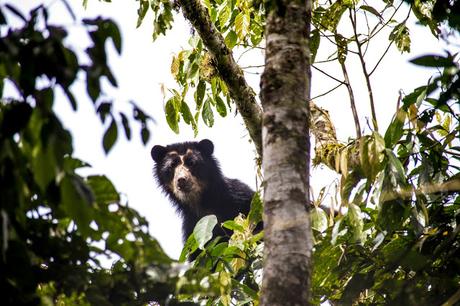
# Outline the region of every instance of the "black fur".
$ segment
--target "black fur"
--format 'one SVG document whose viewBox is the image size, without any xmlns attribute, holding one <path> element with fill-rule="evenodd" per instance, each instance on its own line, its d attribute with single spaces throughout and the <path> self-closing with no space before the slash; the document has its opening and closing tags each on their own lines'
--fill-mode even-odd
<svg viewBox="0 0 460 306">
<path fill-rule="evenodd" d="M 247 216 L 250 208 L 250 203 L 254 193 L 249 186 L 236 179 L 230 179 L 223 176 L 218 161 L 213 157 L 214 144 L 206 139 L 199 142 L 187 142 L 172 144 L 165 147 L 157 145 L 152 148 L 151 155 L 155 162 L 154 175 L 159 185 L 183 217 L 183 235 L 184 243 L 192 232 L 197 222 L 203 217 L 210 214 L 216 215 L 219 224 L 227 220 L 231 220 L 241 213 Z M 219 226 L 215 226 L 214 235 L 224 236 L 228 234 Z M 196 188 L 201 192 L 194 192 L 192 188 Z M 181 171 L 181 175 L 176 174 Z"/>
</svg>

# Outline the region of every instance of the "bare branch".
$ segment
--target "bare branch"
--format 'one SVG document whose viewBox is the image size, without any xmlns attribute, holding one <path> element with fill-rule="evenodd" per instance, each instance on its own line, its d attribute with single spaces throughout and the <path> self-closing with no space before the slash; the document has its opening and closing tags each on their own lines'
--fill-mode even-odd
<svg viewBox="0 0 460 306">
<path fill-rule="evenodd" d="M 347 88 L 349 95 L 352 113 L 353 115 L 355 126 L 357 138 L 361 138 L 361 131 L 359 119 L 356 107 L 355 99 L 353 90 L 351 86 L 348 74 L 345 63 L 339 60 L 345 80 L 345 84 Z"/>
<path fill-rule="evenodd" d="M 374 100 L 373 93 L 370 80 L 370 76 L 367 70 L 362 50 L 362 44 L 359 40 L 357 32 L 356 15 L 356 11 L 349 9 L 349 16 L 352 23 L 354 34 L 354 39 L 357 45 L 358 49 L 358 54 L 361 64 L 363 72 L 366 82 L 370 103 L 372 119 L 373 126 L 375 131 L 378 131 L 378 127 Z"/>
</svg>

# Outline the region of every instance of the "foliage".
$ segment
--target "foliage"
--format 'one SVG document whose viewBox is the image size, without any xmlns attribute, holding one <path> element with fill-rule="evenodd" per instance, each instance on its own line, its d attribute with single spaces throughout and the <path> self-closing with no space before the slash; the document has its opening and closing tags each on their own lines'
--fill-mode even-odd
<svg viewBox="0 0 460 306">
<path fill-rule="evenodd" d="M 421 301 L 427 305 L 445 303 L 449 305 L 457 303 L 459 277 L 458 270 L 459 237 L 458 214 L 460 207 L 458 175 L 459 140 L 458 107 L 459 77 L 457 55 L 431 55 L 414 59 L 413 64 L 438 68 L 441 72 L 428 83 L 405 97 L 393 121 L 383 135 L 379 132 L 374 112 L 372 115 L 374 130 L 370 135 L 361 136 L 358 128 L 357 138 L 345 146 L 336 143 L 325 146 L 336 148 L 324 155 L 335 170 L 342 175 L 337 197 L 346 211 L 333 218 L 328 218 L 321 209 L 315 207 L 311 212 L 316 242 L 314 253 L 313 303 L 318 304 L 327 300 L 336 304 L 420 305 Z M 380 64 L 392 44 L 401 52 L 410 52 L 411 40 L 408 21 L 411 13 L 436 36 L 440 35 L 440 23 L 446 20 L 453 29 L 457 28 L 458 14 L 448 14 L 455 11 L 459 1 L 414 1 L 410 7 L 401 2 L 385 1 L 369 4 L 356 1 L 332 1 L 323 4 L 316 2 L 313 8 L 311 37 L 310 44 L 314 66 L 319 72 L 321 64 L 336 61 L 344 73 L 344 81 L 334 78 L 339 83 L 333 90 L 342 85 L 349 85 L 346 68 L 347 57 L 356 56 L 360 59 L 372 110 L 374 106 L 370 77 Z M 166 116 L 172 129 L 178 133 L 181 118 L 197 132 L 199 115 L 209 127 L 213 122 L 212 111 L 217 109 L 219 96 L 231 108 L 232 102 L 221 77 L 200 38 L 195 35 L 190 41 L 190 49 L 181 51 L 172 60 L 171 71 L 179 86 L 179 90 L 171 89 L 172 97 L 167 101 Z M 256 48 L 263 47 L 265 8 L 271 2 L 214 0 L 204 2 L 214 26 L 224 36 L 227 46 L 238 55 Z M 381 33 L 388 33 L 388 49 L 382 50 L 380 59 L 371 66 L 363 59 L 371 41 Z M 335 50 L 325 55 L 320 53 L 320 46 L 326 43 L 336 44 Z M 192 252 L 198 248 L 196 241 L 191 237 L 184 251 Z M 207 246 L 200 256 L 220 247 L 215 241 Z M 194 121 L 188 111 L 193 108 L 188 100 L 195 104 Z M 250 20 L 244 23 L 245 9 L 249 10 Z M 350 90 L 350 105 L 355 108 L 353 94 Z M 256 67 L 249 67 L 248 71 L 258 71 Z M 404 18 L 397 20 L 405 9 Z M 245 28 L 248 35 L 240 35 Z M 188 90 L 194 90 L 193 95 L 188 95 Z M 257 24 L 261 30 L 252 27 Z"/>
<path fill-rule="evenodd" d="M 145 219 L 123 202 L 109 179 L 102 175 L 80 176 L 79 168 L 90 166 L 73 155 L 72 136 L 64 127 L 53 108 L 59 88 L 76 111 L 79 102 L 70 90 L 79 75 L 85 76 L 87 93 L 94 104 L 96 113 L 107 128 L 102 138 L 102 147 L 107 153 L 114 147 L 121 126 L 127 138 L 131 138 L 132 119 L 140 123 L 142 140 L 146 144 L 150 134 L 147 123 L 152 119 L 132 102 L 133 116 L 116 111 L 115 102 L 104 95 L 102 78 L 114 86 L 118 84 L 107 63 L 106 41 L 111 40 L 117 52 L 121 52 L 121 39 L 116 23 L 100 18 L 82 21 L 93 44 L 85 50 L 90 62 L 82 65 L 75 51 L 64 43 L 67 33 L 65 27 L 49 24 L 47 7 L 39 6 L 26 17 L 12 5 L 1 5 L 0 10 L 1 37 L 0 44 L 0 186 L 1 235 L 0 284 L 6 304 L 132 305 L 151 303 L 170 305 L 245 305 L 258 303 L 262 262 L 262 233 L 252 233 L 253 226 L 261 217 L 262 203 L 257 193 L 249 218 L 238 217 L 221 225 L 234 232 L 228 241 L 221 239 L 209 240 L 213 227 L 218 226 L 212 216 L 202 219 L 185 245 L 179 263 L 169 259 L 148 232 Z M 329 301 L 335 304 L 389 305 L 458 304 L 460 239 L 459 114 L 460 73 L 457 55 L 441 55 L 428 55 L 414 59 L 414 64 L 438 69 L 438 73 L 425 84 L 404 97 L 392 122 L 383 135 L 376 129 L 370 134 L 357 138 L 345 146 L 338 144 L 332 150 L 334 167 L 342 176 L 335 199 L 345 209 L 334 216 L 327 216 L 316 204 L 311 213 L 315 237 L 314 274 L 312 282 L 313 304 Z M 410 52 L 410 34 L 406 19 L 396 21 L 393 17 L 402 6 L 389 0 L 372 6 L 354 1 L 336 1 L 323 4 L 315 3 L 312 19 L 311 52 L 317 66 L 324 60 L 319 47 L 327 41 L 333 41 L 337 47 L 325 59 L 344 65 L 349 56 L 364 55 L 363 49 L 381 30 L 389 28 L 389 45 L 395 45 L 402 52 Z M 179 133 L 179 121 L 184 120 L 197 134 L 199 117 L 209 126 L 213 126 L 215 110 L 223 118 L 234 108 L 228 88 L 200 37 L 196 35 L 189 40 L 190 48 L 179 52 L 172 60 L 171 71 L 178 84 L 178 89 L 170 89 L 165 107 L 166 119 L 172 130 Z M 225 43 L 232 51 L 241 53 L 263 46 L 266 1 L 209 0 L 203 2 L 216 28 L 225 37 Z M 458 7 L 458 1 L 415 1 L 409 10 L 437 36 L 440 22 L 446 22 L 454 29 L 458 29 L 458 14 L 446 14 Z M 139 26 L 150 9 L 154 15 L 154 39 L 172 26 L 174 5 L 169 1 L 141 0 L 139 4 Z M 359 17 L 365 18 L 368 31 L 360 32 Z M 355 30 L 351 34 L 341 29 L 345 21 Z M 9 22 L 13 17 L 22 24 L 15 28 Z M 371 70 L 363 72 L 368 78 L 379 64 L 380 60 Z M 114 260 L 112 266 L 106 269 L 106 262 Z M 248 71 L 257 71 L 258 67 L 247 67 Z M 196 259 L 190 263 L 185 262 L 190 256 Z"/>
<path fill-rule="evenodd" d="M 102 175 L 81 176 L 78 170 L 89 165 L 73 156 L 72 135 L 65 128 L 53 108 L 58 87 L 63 91 L 73 109 L 77 110 L 78 102 L 70 90 L 80 74 L 85 74 L 88 94 L 94 103 L 96 112 L 103 123 L 109 118 L 111 122 L 103 138 L 103 148 L 107 153 L 114 145 L 119 124 L 112 104 L 102 93 L 101 78 L 105 77 L 116 87 L 116 81 L 107 63 L 105 43 L 110 38 L 118 51 L 121 52 L 121 38 L 116 24 L 111 20 L 100 18 L 84 20 L 83 24 L 92 42 L 86 51 L 90 61 L 82 66 L 74 50 L 64 44 L 68 33 L 64 27 L 49 23 L 47 7 L 40 6 L 30 12 L 27 17 L 11 5 L 5 4 L 0 7 L 1 34 L 0 49 L 0 88 L 2 95 L 0 106 L 0 196 L 1 226 L 0 285 L 5 305 L 61 304 L 76 305 L 120 305 L 165 300 L 174 289 L 174 272 L 170 278 L 158 278 L 153 275 L 165 275 L 171 268 L 172 261 L 164 254 L 156 240 L 149 236 L 147 221 L 124 202 L 108 178 Z M 148 117 L 133 103 L 133 119 L 140 122 L 144 142 L 148 141 Z M 127 139 L 131 136 L 130 123 L 134 120 L 120 112 Z M 15 17 L 21 25 L 12 26 Z M 110 268 L 105 267 L 114 260 Z"/>
<path fill-rule="evenodd" d="M 314 254 L 315 272 L 312 291 L 316 294 L 315 304 L 328 299 L 339 304 L 386 305 L 429 305 L 438 304 L 453 305 L 458 303 L 458 284 L 460 280 L 458 257 L 460 253 L 459 224 L 460 209 L 459 146 L 460 130 L 458 109 L 459 105 L 459 66 L 454 57 L 449 54 L 445 56 L 429 55 L 416 58 L 412 62 L 419 65 L 438 68 L 440 73 L 423 86 L 416 89 L 402 100 L 402 105 L 383 137 L 375 133 L 362 142 L 359 148 L 367 147 L 372 143 L 378 143 L 377 150 L 359 150 L 360 166 L 343 171 L 341 197 L 349 209 L 346 214 L 335 219 L 332 226 L 315 232 L 317 241 Z"/>
<path fill-rule="evenodd" d="M 228 241 L 218 237 L 211 241 L 213 229 L 216 225 L 216 217 L 212 215 L 205 217 L 199 221 L 193 233 L 187 241 L 181 255 L 180 261 L 185 261 L 189 255 L 195 258 L 192 264 L 177 282 L 176 293 L 180 300 L 193 301 L 208 305 L 240 305 L 257 304 L 261 282 L 263 244 L 261 240 L 263 236 L 262 232 L 253 234 L 254 226 L 261 221 L 262 202 L 258 193 L 256 193 L 251 204 L 251 211 L 248 217 L 240 216 L 232 220 L 226 221 L 221 226 L 234 232 Z"/>
</svg>

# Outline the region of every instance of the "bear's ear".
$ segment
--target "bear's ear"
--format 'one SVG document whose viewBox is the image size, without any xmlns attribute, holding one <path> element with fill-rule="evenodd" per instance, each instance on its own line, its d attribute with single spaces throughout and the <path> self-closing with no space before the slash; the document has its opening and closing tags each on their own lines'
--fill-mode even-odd
<svg viewBox="0 0 460 306">
<path fill-rule="evenodd" d="M 198 147 L 201 153 L 202 153 L 205 155 L 209 155 L 209 156 L 213 154 L 214 147 L 213 142 L 207 139 L 203 139 L 205 140 L 201 140 L 198 144 Z"/>
<path fill-rule="evenodd" d="M 160 145 L 155 145 L 151 150 L 151 155 L 152 159 L 156 162 L 158 162 L 162 160 L 166 153 L 166 148 Z"/>
</svg>

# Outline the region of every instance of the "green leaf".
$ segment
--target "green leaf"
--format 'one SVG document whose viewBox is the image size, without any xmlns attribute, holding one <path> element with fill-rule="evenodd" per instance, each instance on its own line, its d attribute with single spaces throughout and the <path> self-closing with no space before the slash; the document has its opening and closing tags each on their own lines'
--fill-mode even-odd
<svg viewBox="0 0 460 306">
<path fill-rule="evenodd" d="M 348 51 L 348 42 L 346 38 L 339 34 L 336 34 L 335 36 L 335 40 L 337 45 L 338 59 L 339 63 L 343 64 L 345 63 Z"/>
<path fill-rule="evenodd" d="M 406 186 L 407 184 L 405 171 L 403 166 L 400 161 L 394 154 L 390 149 L 385 149 L 386 156 L 388 157 L 388 161 L 390 166 L 391 166 L 391 170 L 393 175 L 397 180 L 397 184 L 402 186 Z"/>
<path fill-rule="evenodd" d="M 321 21 L 321 25 L 331 32 L 335 32 L 339 22 L 344 12 L 346 11 L 347 7 L 342 1 L 337 1 L 332 4 L 322 16 Z"/>
<path fill-rule="evenodd" d="M 179 133 L 179 124 L 178 126 L 179 118 L 179 114 L 177 109 L 175 105 L 177 97 L 172 97 L 166 102 L 165 109 L 165 113 L 167 122 L 170 128 L 177 134 Z"/>
<path fill-rule="evenodd" d="M 138 14 L 138 18 L 136 27 L 138 28 L 141 25 L 144 18 L 148 10 L 149 6 L 149 1 L 140 0 L 139 3 L 139 7 L 137 12 Z"/>
<path fill-rule="evenodd" d="M 131 129 L 129 123 L 129 121 L 124 113 L 120 112 L 120 114 L 122 121 L 122 125 L 124 129 L 126 137 L 129 141 L 131 138 Z"/>
<path fill-rule="evenodd" d="M 206 84 L 205 81 L 201 80 L 200 80 L 197 86 L 197 91 L 196 89 L 195 95 L 196 109 L 198 110 L 200 109 L 203 102 L 204 97 L 206 88 Z"/>
<path fill-rule="evenodd" d="M 348 205 L 347 219 L 351 227 L 351 230 L 353 234 L 353 240 L 354 242 L 358 242 L 362 241 L 364 224 L 361 214 L 361 210 L 360 207 L 355 204 L 351 203 Z"/>
<path fill-rule="evenodd" d="M 105 31 L 105 34 L 112 39 L 112 41 L 118 54 L 121 54 L 122 48 L 122 40 L 120 32 L 118 26 L 112 20 L 108 19 L 106 19 L 102 27 Z"/>
<path fill-rule="evenodd" d="M 424 55 L 410 60 L 411 63 L 421 66 L 430 67 L 451 67 L 455 66 L 455 64 L 451 58 L 449 58 L 443 57 L 439 55 Z"/>
<path fill-rule="evenodd" d="M 34 178 L 37 183 L 42 191 L 45 191 L 49 183 L 55 179 L 57 172 L 57 168 L 56 161 L 50 147 L 44 148 L 40 146 L 34 150 L 33 155 L 32 166 Z"/>
<path fill-rule="evenodd" d="M 208 98 L 205 102 L 203 106 L 202 113 L 202 117 L 204 122 L 208 127 L 212 127 L 214 123 L 214 115 L 211 106 L 210 98 Z"/>
<path fill-rule="evenodd" d="M 65 175 L 60 183 L 60 189 L 62 205 L 61 206 L 62 210 L 76 223 L 83 236 L 88 236 L 90 232 L 90 223 L 93 219 L 93 213 L 92 204 L 94 200 L 93 194 L 86 184 L 77 176 L 73 175 Z"/>
<path fill-rule="evenodd" d="M 393 29 L 389 36 L 389 40 L 394 41 L 399 51 L 404 52 L 410 52 L 411 38 L 410 40 L 409 30 L 407 26 L 403 23 L 400 23 Z"/>
<path fill-rule="evenodd" d="M 385 141 L 385 147 L 391 149 L 395 146 L 395 145 L 400 139 L 404 132 L 404 129 L 403 129 L 405 121 L 407 114 L 403 109 L 399 109 L 395 115 L 394 119 L 393 120 L 387 129 L 387 130 L 384 137 Z"/>
<path fill-rule="evenodd" d="M 227 111 L 226 106 L 224 102 L 220 97 L 221 96 L 217 96 L 216 98 L 215 96 L 216 106 L 217 112 L 219 113 L 221 117 L 225 117 L 227 115 Z"/>
<path fill-rule="evenodd" d="M 236 16 L 235 21 L 235 26 L 236 32 L 238 36 L 241 41 L 244 41 L 249 31 L 250 23 L 250 19 L 249 14 L 243 11 L 242 11 Z"/>
<path fill-rule="evenodd" d="M 219 13 L 218 15 L 219 23 L 222 30 L 229 19 L 231 14 L 231 12 L 230 7 L 224 3 L 224 7 L 222 9 Z"/>
<path fill-rule="evenodd" d="M 364 5 L 360 6 L 360 9 L 364 10 L 372 14 L 381 19 L 382 17 L 378 11 L 373 7 L 367 5 Z"/>
<path fill-rule="evenodd" d="M 262 221 L 263 209 L 263 203 L 259 192 L 255 192 L 251 201 L 250 210 L 249 214 L 248 215 L 248 219 L 251 224 L 256 225 L 260 222 Z"/>
<path fill-rule="evenodd" d="M 146 145 L 150 137 L 150 132 L 148 128 L 146 127 L 148 126 L 143 126 L 141 130 L 141 139 L 143 144 Z"/>
<path fill-rule="evenodd" d="M 99 204 L 110 205 L 108 204 L 117 203 L 120 201 L 120 197 L 113 184 L 106 176 L 102 175 L 94 175 L 86 177 L 86 182 L 91 189 L 95 197 L 95 201 Z"/>
<path fill-rule="evenodd" d="M 244 232 L 244 227 L 241 225 L 237 223 L 233 220 L 228 220 L 224 222 L 223 221 L 222 226 L 233 231 Z"/>
<path fill-rule="evenodd" d="M 194 120 L 193 116 L 186 102 L 184 101 L 182 101 L 181 106 L 181 113 L 185 123 L 187 124 L 191 124 Z"/>
<path fill-rule="evenodd" d="M 200 249 L 204 249 L 205 244 L 212 238 L 213 234 L 213 230 L 214 228 L 217 224 L 217 217 L 214 215 L 209 215 L 200 219 L 197 223 L 193 231 L 193 234 Z"/>
<path fill-rule="evenodd" d="M 111 149 L 115 143 L 117 139 L 118 135 L 118 130 L 116 122 L 114 118 L 112 116 L 112 120 L 110 124 L 103 137 L 103 146 L 105 154 L 107 154 Z"/>
<path fill-rule="evenodd" d="M 238 37 L 235 31 L 231 30 L 232 31 L 229 31 L 225 38 L 225 43 L 229 49 L 233 49 L 237 42 L 238 38 Z"/>
<path fill-rule="evenodd" d="M 309 44 L 310 49 L 311 59 L 311 63 L 314 63 L 315 61 L 316 55 L 319 48 L 320 42 L 320 33 L 318 29 L 315 29 L 311 31 L 310 42 L 310 46 Z"/>
<path fill-rule="evenodd" d="M 312 221 L 311 225 L 312 229 L 313 229 L 320 232 L 324 232 L 328 227 L 328 220 L 327 215 L 323 209 L 317 207 L 313 207 L 310 211 L 311 223 Z"/>
</svg>

